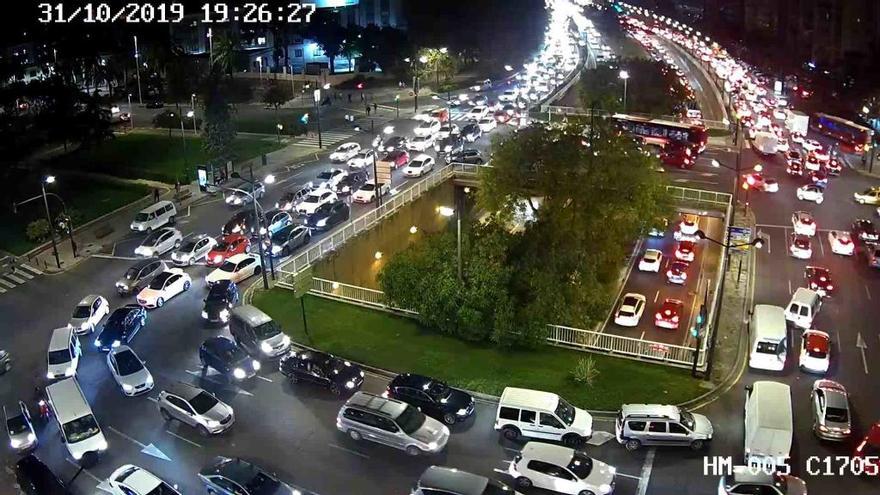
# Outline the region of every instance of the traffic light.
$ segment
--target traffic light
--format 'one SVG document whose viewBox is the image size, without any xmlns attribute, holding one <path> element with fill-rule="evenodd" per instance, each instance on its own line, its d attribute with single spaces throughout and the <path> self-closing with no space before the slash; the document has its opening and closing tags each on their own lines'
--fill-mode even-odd
<svg viewBox="0 0 880 495">
<path fill-rule="evenodd" d="M 694 325 L 691 330 L 691 334 L 694 338 L 698 338 L 702 334 L 706 323 L 707 315 L 707 310 L 705 304 L 701 304 L 699 312 L 696 316 Z"/>
<path fill-rule="evenodd" d="M 309 123 L 309 115 L 310 114 L 306 113 L 300 118 L 301 124 L 302 122 L 305 126 L 306 125 Z"/>
</svg>

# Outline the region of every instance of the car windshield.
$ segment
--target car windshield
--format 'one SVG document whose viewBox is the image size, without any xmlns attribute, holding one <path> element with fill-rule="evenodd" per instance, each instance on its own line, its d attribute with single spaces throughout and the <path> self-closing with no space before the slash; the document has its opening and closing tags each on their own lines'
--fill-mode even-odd
<svg viewBox="0 0 880 495">
<path fill-rule="evenodd" d="M 10 435 L 16 435 L 24 432 L 29 430 L 28 424 L 23 415 L 20 414 L 8 419 L 7 420 L 6 425 Z"/>
<path fill-rule="evenodd" d="M 164 231 L 154 231 L 154 232 L 147 236 L 142 243 L 142 245 L 150 245 L 155 244 L 161 235 L 164 234 Z"/>
<path fill-rule="evenodd" d="M 826 420 L 839 423 L 844 423 L 849 421 L 849 417 L 848 410 L 844 408 L 828 407 L 826 410 Z"/>
<path fill-rule="evenodd" d="M 116 359 L 119 375 L 126 376 L 138 372 L 143 369 L 143 365 L 133 352 L 127 350 L 123 352 L 116 354 Z"/>
<path fill-rule="evenodd" d="M 48 354 L 48 363 L 51 365 L 58 365 L 67 363 L 71 360 L 69 351 L 65 349 L 63 350 L 50 351 Z"/>
<path fill-rule="evenodd" d="M 204 391 L 202 391 L 188 402 L 197 414 L 204 414 L 215 406 L 219 401 L 212 395 Z"/>
<path fill-rule="evenodd" d="M 155 290 L 160 290 L 164 287 L 166 282 L 170 277 L 168 273 L 163 273 L 153 279 L 149 284 L 149 288 Z"/>
<path fill-rule="evenodd" d="M 281 327 L 273 320 L 272 320 L 257 326 L 254 328 L 254 332 L 257 338 L 261 340 L 268 339 L 273 337 L 281 333 Z"/>
<path fill-rule="evenodd" d="M 566 401 L 564 399 L 560 398 L 557 406 L 554 412 L 558 418 L 559 418 L 565 423 L 570 426 L 573 422 L 575 418 L 576 411 L 574 407 Z"/>
<path fill-rule="evenodd" d="M 232 247 L 231 243 L 223 241 L 219 241 L 214 250 L 223 251 L 227 250 Z"/>
<path fill-rule="evenodd" d="M 100 429 L 93 415 L 89 414 L 68 422 L 62 426 L 64 435 L 68 443 L 77 443 L 100 433 Z"/>
<path fill-rule="evenodd" d="M 364 191 L 371 191 L 375 189 L 375 185 L 371 183 L 367 183 L 369 184 L 364 184 L 361 189 Z"/>
<path fill-rule="evenodd" d="M 320 173 L 317 177 L 319 179 L 324 180 L 332 178 L 334 174 L 330 171 L 325 171 Z M 345 150 L 340 150 L 343 151 Z"/>
<path fill-rule="evenodd" d="M 693 430 L 695 426 L 695 421 L 694 417 L 691 413 L 683 411 L 680 413 L 681 419 L 681 423 L 686 427 L 691 430 Z"/>
<path fill-rule="evenodd" d="M 255 476 L 246 483 L 245 487 L 250 495 L 272 495 L 276 493 L 276 491 L 280 485 L 279 481 L 262 472 L 257 472 Z"/>
<path fill-rule="evenodd" d="M 400 415 L 396 419 L 397 423 L 406 434 L 411 434 L 420 428 L 426 420 L 426 416 L 414 407 L 408 405 Z"/>
<path fill-rule="evenodd" d="M 427 391 L 430 396 L 434 399 L 438 401 L 448 396 L 451 392 L 451 388 L 443 382 L 439 381 L 434 381 L 429 384 Z"/>
<path fill-rule="evenodd" d="M 808 356 L 819 359 L 824 359 L 828 356 L 827 350 L 823 349 L 819 347 L 809 347 L 808 350 Z"/>
<path fill-rule="evenodd" d="M 85 305 L 79 305 L 75 307 L 72 318 L 89 318 L 91 311 L 91 306 L 87 304 Z"/>
<path fill-rule="evenodd" d="M 489 480 L 486 486 L 481 495 L 511 495 L 511 489 L 504 485 L 499 482 L 493 480 Z"/>
<path fill-rule="evenodd" d="M 236 268 L 237 264 L 229 261 L 226 261 L 223 265 L 219 267 L 220 270 L 226 272 L 234 272 Z"/>
<path fill-rule="evenodd" d="M 149 218 L 149 214 L 141 212 L 137 214 L 136 213 L 135 220 L 137 222 L 143 222 L 148 220 Z"/>
<path fill-rule="evenodd" d="M 586 479 L 591 473 L 593 466 L 593 460 L 585 455 L 579 453 L 575 453 L 567 467 L 574 474 L 580 479 Z"/>
<path fill-rule="evenodd" d="M 305 198 L 303 202 L 306 203 L 315 203 L 319 202 L 320 198 L 320 196 L 316 195 L 310 195 Z"/>
<path fill-rule="evenodd" d="M 124 277 L 127 280 L 135 280 L 139 272 L 139 269 L 135 267 L 131 267 L 133 268 L 130 268 L 125 272 Z"/>
<path fill-rule="evenodd" d="M 778 351 L 778 347 L 779 347 L 777 343 L 767 342 L 758 342 L 756 347 L 755 352 L 765 354 L 771 354 L 775 355 Z"/>
<path fill-rule="evenodd" d="M 196 242 L 197 241 L 187 241 L 180 245 L 182 246 L 178 249 L 183 252 L 189 252 L 193 250 L 195 246 Z"/>
</svg>

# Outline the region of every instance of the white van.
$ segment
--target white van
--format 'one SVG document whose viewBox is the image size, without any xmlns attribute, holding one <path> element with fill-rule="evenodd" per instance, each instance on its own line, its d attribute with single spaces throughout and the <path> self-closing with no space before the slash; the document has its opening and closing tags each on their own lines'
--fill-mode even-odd
<svg viewBox="0 0 880 495">
<path fill-rule="evenodd" d="M 47 360 L 48 364 L 47 377 L 50 380 L 61 378 L 74 376 L 77 370 L 79 360 L 82 353 L 79 341 L 77 337 L 74 329 L 67 327 L 55 329 L 51 335 L 47 353 Z"/>
<path fill-rule="evenodd" d="M 67 378 L 46 387 L 46 394 L 61 433 L 62 442 L 66 444 L 68 451 L 75 460 L 80 460 L 88 452 L 101 452 L 107 449 L 108 445 L 98 423 L 75 378 Z"/>
<path fill-rule="evenodd" d="M 791 300 L 785 311 L 785 318 L 799 328 L 804 329 L 808 329 L 812 328 L 813 320 L 821 308 L 822 300 L 820 296 L 816 291 L 802 287 L 797 289 L 793 295 Z"/>
<path fill-rule="evenodd" d="M 130 225 L 130 229 L 137 232 L 150 231 L 166 225 L 170 225 L 174 224 L 177 212 L 174 204 L 170 201 L 160 201 L 145 208 L 138 213 Z"/>
<path fill-rule="evenodd" d="M 750 329 L 751 339 L 751 346 L 749 364 L 750 368 L 775 371 L 782 371 L 785 365 L 787 354 L 787 328 L 785 312 L 783 308 L 776 306 L 759 304 L 754 307 Z"/>
<path fill-rule="evenodd" d="M 791 394 L 789 385 L 771 381 L 757 381 L 746 388 L 746 394 L 744 418 L 745 429 L 744 444 L 744 457 L 746 463 L 756 464 L 784 465 L 790 454 L 793 432 Z"/>
<path fill-rule="evenodd" d="M 508 387 L 503 391 L 496 414 L 494 429 L 501 431 L 506 439 L 515 440 L 522 436 L 543 439 L 560 440 L 570 446 L 579 445 L 592 436 L 592 426 L 593 420 L 590 414 L 584 410 L 576 408 L 554 393 L 517 388 Z"/>
</svg>

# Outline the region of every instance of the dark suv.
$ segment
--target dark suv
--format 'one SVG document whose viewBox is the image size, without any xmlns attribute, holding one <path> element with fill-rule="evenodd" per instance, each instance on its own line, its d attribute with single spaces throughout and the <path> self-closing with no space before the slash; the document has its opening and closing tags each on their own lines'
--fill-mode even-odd
<svg viewBox="0 0 880 495">
<path fill-rule="evenodd" d="M 333 394 L 338 395 L 345 391 L 350 393 L 359 389 L 364 381 L 364 373 L 360 367 L 330 354 L 314 351 L 292 352 L 280 360 L 279 369 L 292 383 L 307 382 L 316 384 L 329 389 Z"/>
<path fill-rule="evenodd" d="M 479 165 L 484 163 L 484 159 L 480 151 L 473 149 L 465 149 L 445 156 L 447 163 L 457 163 L 474 164 Z"/>
<path fill-rule="evenodd" d="M 212 368 L 230 380 L 243 380 L 254 376 L 260 368 L 260 362 L 252 358 L 240 347 L 231 340 L 224 337 L 215 337 L 205 340 L 199 350 L 199 356 L 202 367 L 203 374 L 208 368 Z"/>
<path fill-rule="evenodd" d="M 102 351 L 107 352 L 114 348 L 124 344 L 128 344 L 137 332 L 146 325 L 147 315 L 146 309 L 137 304 L 130 304 L 114 310 L 110 315 L 105 322 L 100 333 L 94 342 L 95 346 Z"/>
<path fill-rule="evenodd" d="M 465 392 L 450 387 L 443 382 L 425 376 L 407 373 L 398 375 L 390 382 L 385 396 L 405 402 L 417 408 L 424 413 L 442 421 L 448 426 L 464 420 L 473 414 L 475 410 L 475 403 L 474 398 Z"/>
<path fill-rule="evenodd" d="M 138 293 L 151 280 L 153 276 L 163 272 L 168 268 L 165 262 L 156 258 L 149 258 L 137 262 L 129 268 L 119 280 L 115 284 L 118 295 L 123 296 Z"/>
<path fill-rule="evenodd" d="M 201 316 L 209 322 L 214 323 L 220 322 L 224 323 L 228 322 L 231 308 L 240 301 L 240 292 L 235 282 L 228 280 L 223 280 L 212 285 L 207 296 L 204 300 L 204 306 Z"/>
</svg>

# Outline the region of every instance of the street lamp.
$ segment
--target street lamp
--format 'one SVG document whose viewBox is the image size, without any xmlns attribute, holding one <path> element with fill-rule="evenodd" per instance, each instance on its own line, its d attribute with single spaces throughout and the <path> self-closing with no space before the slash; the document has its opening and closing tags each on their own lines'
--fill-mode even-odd
<svg viewBox="0 0 880 495">
<path fill-rule="evenodd" d="M 318 133 L 318 146 L 320 150 L 322 147 L 322 137 L 320 117 L 320 110 L 319 103 L 321 96 L 321 89 L 315 89 L 313 95 Z"/>
<path fill-rule="evenodd" d="M 243 180 L 251 185 L 251 191 L 249 194 L 254 205 L 254 215 L 256 219 L 256 230 L 258 241 L 258 248 L 260 259 L 262 280 L 264 289 L 269 289 L 268 279 L 266 273 L 265 252 L 263 244 L 263 237 L 262 216 L 260 213 L 262 208 L 255 194 L 256 186 L 253 170 L 253 164 L 249 163 L 250 180 L 245 179 L 237 172 L 232 173 L 232 177 Z M 264 179 L 264 183 L 270 184 L 275 182 L 275 176 L 270 174 Z M 270 268 L 274 280 L 274 264 L 270 252 L 269 260 Z M 268 235 L 268 228 L 265 234 Z M 248 193 L 242 190 L 246 195 Z"/>
<path fill-rule="evenodd" d="M 627 82 L 630 77 L 627 70 L 621 70 L 619 73 L 619 78 L 623 80 L 624 84 L 623 103 L 623 108 L 624 112 L 626 111 L 627 95 Z"/>
<path fill-rule="evenodd" d="M 136 68 L 138 91 L 138 96 L 139 104 L 143 106 L 142 96 L 140 74 L 140 69 L 139 71 L 140 64 L 139 59 L 140 53 L 139 55 L 137 36 L 133 36 L 134 44 L 135 51 L 134 56 L 136 64 Z"/>
<path fill-rule="evenodd" d="M 277 134 L 277 140 L 280 144 L 280 135 L 283 129 L 283 125 L 281 123 L 277 123 L 279 124 L 276 124 Z"/>
<path fill-rule="evenodd" d="M 213 64 L 213 43 L 212 39 L 213 37 L 212 28 L 208 28 L 207 33 L 208 42 L 209 46 L 209 58 L 210 64 Z"/>
<path fill-rule="evenodd" d="M 48 203 L 47 195 L 45 187 L 46 184 L 53 184 L 55 181 L 55 176 L 49 175 L 42 179 L 40 183 L 41 187 L 41 191 L 48 223 L 53 253 L 56 261 L 56 265 L 59 269 L 61 268 L 59 254 L 58 255 L 57 245 L 55 237 L 55 230 L 54 225 Z"/>
<path fill-rule="evenodd" d="M 195 100 L 196 96 L 193 92 L 193 94 L 191 94 L 191 111 L 187 115 L 193 119 L 192 121 L 193 127 L 194 137 L 197 133 L 197 123 L 195 117 Z M 191 113 L 192 115 L 189 114 Z"/>
<path fill-rule="evenodd" d="M 259 56 L 255 58 L 258 65 L 259 73 L 259 79 L 262 80 L 262 71 L 263 69 L 262 56 Z"/>
<path fill-rule="evenodd" d="M 462 282 L 462 265 L 461 232 L 461 221 L 460 212 L 452 207 L 440 206 L 436 210 L 441 216 L 449 218 L 455 215 L 457 226 L 457 273 L 459 282 Z"/>
</svg>

